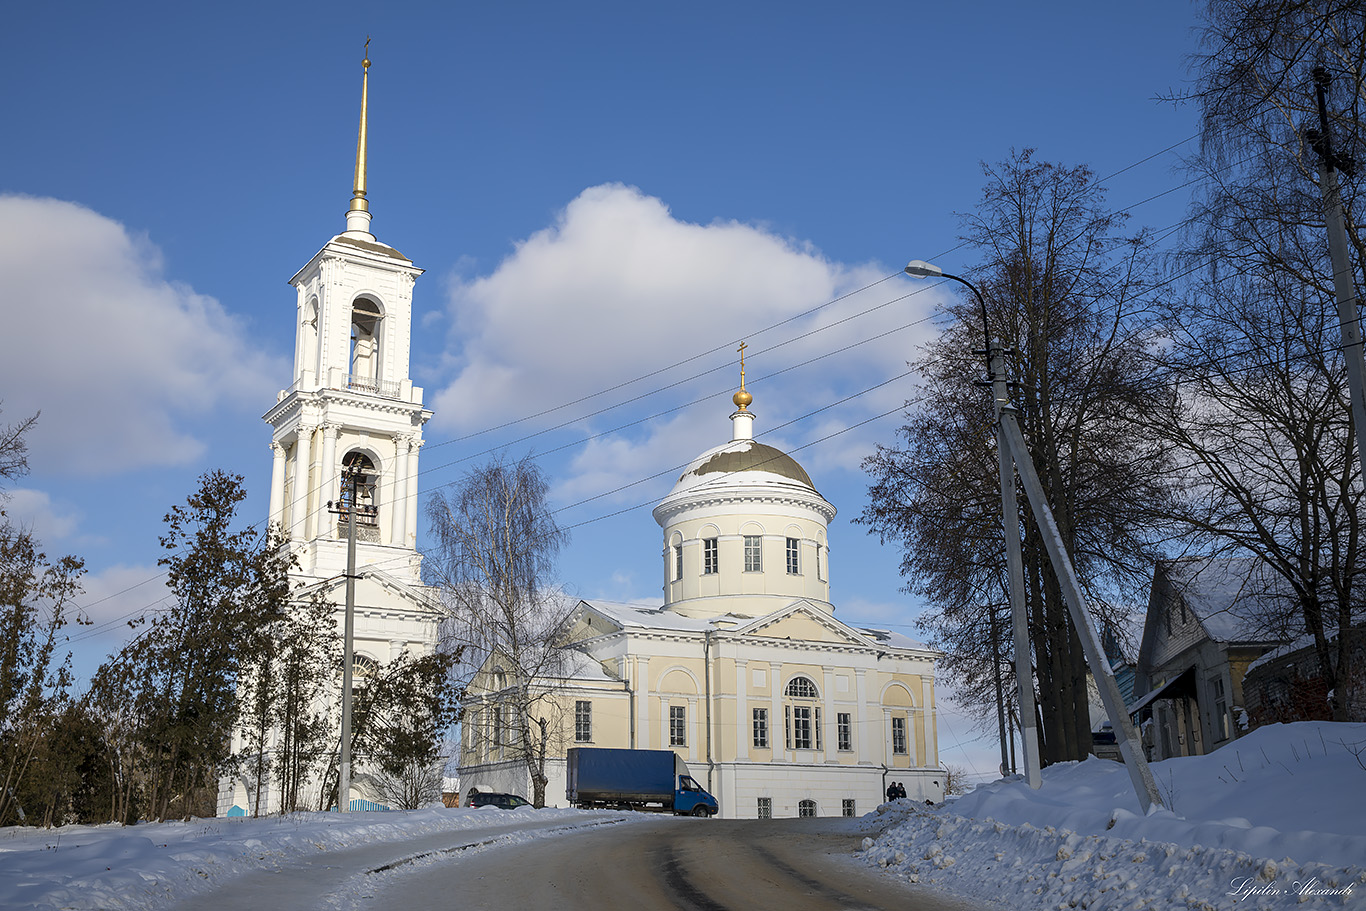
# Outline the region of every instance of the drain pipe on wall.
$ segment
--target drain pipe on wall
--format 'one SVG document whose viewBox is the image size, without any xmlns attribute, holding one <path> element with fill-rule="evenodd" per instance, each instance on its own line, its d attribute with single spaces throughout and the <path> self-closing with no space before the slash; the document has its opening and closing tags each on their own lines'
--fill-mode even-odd
<svg viewBox="0 0 1366 911">
<path fill-rule="evenodd" d="M 706 759 L 708 767 L 707 782 L 707 790 L 715 796 L 713 781 L 712 730 L 711 664 L 710 652 L 711 644 L 712 630 L 708 629 L 704 633 L 704 664 L 706 736 L 705 734 Z"/>
</svg>

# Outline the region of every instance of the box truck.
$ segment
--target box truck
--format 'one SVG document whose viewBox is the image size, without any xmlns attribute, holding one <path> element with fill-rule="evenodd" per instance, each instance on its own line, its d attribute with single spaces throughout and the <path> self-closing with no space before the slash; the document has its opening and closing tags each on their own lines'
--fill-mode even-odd
<svg viewBox="0 0 1366 911">
<path fill-rule="evenodd" d="M 569 749 L 567 755 L 567 798 L 571 806 L 583 808 L 603 807 L 663 812 L 670 811 L 677 815 L 714 816 L 718 811 L 718 801 L 692 778 L 685 762 L 671 750 L 639 750 L 577 747 Z"/>
</svg>

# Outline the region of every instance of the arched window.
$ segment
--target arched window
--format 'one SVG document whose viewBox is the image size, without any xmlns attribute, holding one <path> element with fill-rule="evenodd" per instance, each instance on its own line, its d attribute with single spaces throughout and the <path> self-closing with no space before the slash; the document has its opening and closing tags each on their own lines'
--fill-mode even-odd
<svg viewBox="0 0 1366 911">
<path fill-rule="evenodd" d="M 373 393 L 379 393 L 379 344 L 382 315 L 378 304 L 366 298 L 358 298 L 352 304 L 352 310 L 348 388 Z"/>
<path fill-rule="evenodd" d="M 376 541 L 378 533 L 377 524 L 378 507 L 376 499 L 376 485 L 378 474 L 371 459 L 360 451 L 351 451 L 342 460 L 343 469 L 337 505 L 340 518 L 337 529 L 338 537 L 347 537 L 349 518 L 354 504 L 359 540 Z"/>
<path fill-rule="evenodd" d="M 821 708 L 816 702 L 820 695 L 813 681 L 806 676 L 797 676 L 790 681 L 784 692 L 787 699 L 784 706 L 785 738 L 786 747 L 790 750 L 822 750 Z"/>
<path fill-rule="evenodd" d="M 817 806 L 815 801 L 809 799 L 805 799 L 798 802 L 798 814 L 800 818 L 814 818 L 817 814 Z"/>
</svg>

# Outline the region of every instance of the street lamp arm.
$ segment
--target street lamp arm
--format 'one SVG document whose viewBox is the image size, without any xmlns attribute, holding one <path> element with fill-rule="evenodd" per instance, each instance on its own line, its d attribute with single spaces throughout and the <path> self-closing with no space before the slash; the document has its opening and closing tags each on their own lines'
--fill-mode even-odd
<svg viewBox="0 0 1366 911">
<path fill-rule="evenodd" d="M 962 277 L 944 272 L 941 268 L 921 260 L 913 260 L 905 267 L 904 272 L 912 277 L 925 278 L 942 278 L 955 281 L 967 287 L 973 294 L 979 304 L 984 332 L 984 346 L 987 359 L 988 376 L 992 376 L 991 343 L 987 309 L 983 296 L 975 285 Z"/>
</svg>

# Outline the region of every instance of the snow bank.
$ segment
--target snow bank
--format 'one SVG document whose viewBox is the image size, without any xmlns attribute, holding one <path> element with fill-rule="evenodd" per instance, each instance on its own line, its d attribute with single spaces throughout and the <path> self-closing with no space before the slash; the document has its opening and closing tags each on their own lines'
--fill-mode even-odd
<svg viewBox="0 0 1366 911">
<path fill-rule="evenodd" d="M 1113 909 L 1346 907 L 1366 900 L 1366 831 L 1362 795 L 1366 793 L 1366 725 L 1306 722 L 1263 727 L 1207 756 L 1168 760 L 1151 766 L 1167 807 L 1142 816 L 1126 770 L 1117 763 L 1094 759 L 1049 767 L 1037 792 L 1015 778 L 982 786 L 958 800 L 934 809 L 901 800 L 882 807 L 870 823 L 889 827 L 877 838 L 865 838 L 863 855 L 869 862 L 958 893 L 1020 909 L 1095 908 Z"/>
<path fill-rule="evenodd" d="M 228 818 L 122 826 L 69 826 L 53 829 L 12 827 L 0 830 L 0 909 L 144 909 L 162 907 L 187 896 L 220 887 L 226 879 L 254 869 L 276 867 L 307 854 L 389 842 L 393 859 L 404 857 L 404 844 L 426 835 L 505 828 L 511 825 L 557 821 L 590 825 L 621 813 L 526 808 L 509 811 L 489 807 L 476 809 L 436 809 L 402 812 L 336 814 L 316 812 L 258 819 Z"/>
</svg>

